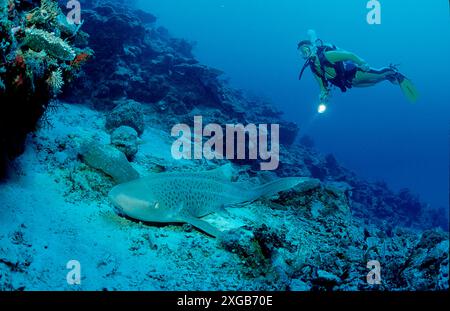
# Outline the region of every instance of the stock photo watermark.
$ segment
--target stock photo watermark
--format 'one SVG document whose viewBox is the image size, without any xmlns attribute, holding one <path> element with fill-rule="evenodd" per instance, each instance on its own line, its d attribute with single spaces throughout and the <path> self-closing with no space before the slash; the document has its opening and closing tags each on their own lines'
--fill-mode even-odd
<svg viewBox="0 0 450 311">
<path fill-rule="evenodd" d="M 379 261 L 375 260 L 372 260 L 367 263 L 367 269 L 371 269 L 366 278 L 369 285 L 380 285 L 381 283 L 381 265 Z"/>
<path fill-rule="evenodd" d="M 75 25 L 80 25 L 82 24 L 81 15 L 81 5 L 79 1 L 75 0 L 70 0 L 69 2 L 68 0 L 66 7 L 69 11 L 66 17 L 67 21 L 70 25 L 77 24 Z"/>
<path fill-rule="evenodd" d="M 268 124 L 249 124 L 245 126 L 241 124 L 227 124 L 224 128 L 218 124 L 208 124 L 203 127 L 203 120 L 202 116 L 195 116 L 193 132 L 187 124 L 178 124 L 173 127 L 171 131 L 172 137 L 178 137 L 172 145 L 171 152 L 174 159 L 199 160 L 203 159 L 210 160 L 216 159 L 220 160 L 225 158 L 229 160 L 258 160 L 267 161 L 260 163 L 260 168 L 265 171 L 276 170 L 279 165 L 279 132 L 280 128 L 279 124 L 270 124 L 270 130 Z M 204 144 L 203 138 L 209 138 Z M 269 143 L 269 135 L 270 137 L 270 146 Z"/>
<path fill-rule="evenodd" d="M 371 0 L 367 2 L 366 8 L 370 10 L 367 15 L 367 23 L 370 25 L 380 25 L 381 23 L 381 4 L 379 1 L 375 0 Z"/>
<path fill-rule="evenodd" d="M 66 276 L 66 280 L 68 285 L 81 285 L 81 265 L 79 261 L 75 260 L 70 260 L 66 265 L 66 269 L 70 270 L 67 274 Z"/>
</svg>

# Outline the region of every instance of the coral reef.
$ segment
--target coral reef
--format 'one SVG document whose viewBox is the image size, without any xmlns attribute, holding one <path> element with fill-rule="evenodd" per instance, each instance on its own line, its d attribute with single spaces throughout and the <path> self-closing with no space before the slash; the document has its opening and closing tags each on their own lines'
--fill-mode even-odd
<svg viewBox="0 0 450 311">
<path fill-rule="evenodd" d="M 24 142 L 27 134 L 36 129 L 38 122 L 45 112 L 51 99 L 60 93 L 65 83 L 70 81 L 79 74 L 81 67 L 73 62 L 80 53 L 93 54 L 90 50 L 79 49 L 74 44 L 84 33 L 78 29 L 64 33 L 59 30 L 66 21 L 65 16 L 59 7 L 57 2 L 52 0 L 32 1 L 14 1 L 0 0 L 0 97 L 1 104 L 0 121 L 0 178 L 5 176 L 8 163 L 24 151 Z"/>
<path fill-rule="evenodd" d="M 116 148 L 120 150 L 126 155 L 128 159 L 132 159 L 136 155 L 138 151 L 138 134 L 133 128 L 126 126 L 121 126 L 115 130 L 111 135 L 111 144 L 115 146 Z"/>
<path fill-rule="evenodd" d="M 156 19 L 149 17 L 146 23 L 141 22 L 143 13 L 129 7 L 125 7 L 110 3 L 93 4 L 83 11 L 84 29 L 90 36 L 89 42 L 96 55 L 96 61 L 85 65 L 86 76 L 71 86 L 64 99 L 73 102 L 78 102 L 83 99 L 91 101 L 98 109 L 111 109 L 111 103 L 124 97 L 153 107 L 156 113 L 162 114 L 165 120 L 177 119 L 181 123 L 188 123 L 199 110 L 205 116 L 211 116 L 211 120 L 220 124 L 225 124 L 230 122 L 247 124 L 251 122 L 256 123 L 281 123 L 281 142 L 288 145 L 294 142 L 298 129 L 295 124 L 282 120 L 280 111 L 266 101 L 251 98 L 232 88 L 221 77 L 222 71 L 199 64 L 192 54 L 193 44 L 181 39 L 172 38 L 166 29 L 155 24 Z M 167 130 L 172 122 L 160 122 L 166 124 Z"/>
<path fill-rule="evenodd" d="M 401 277 L 407 287 L 413 287 L 419 290 L 443 290 L 448 289 L 449 263 L 449 256 L 448 252 L 449 248 L 449 244 L 448 235 L 438 231 L 425 231 L 422 236 L 419 242 L 412 250 L 407 260 L 401 270 Z"/>
<path fill-rule="evenodd" d="M 59 15 L 60 14 L 60 10 L 57 2 L 50 0 L 41 0 L 41 4 L 37 7 L 29 12 L 26 16 L 26 20 L 28 24 L 33 25 L 44 25 L 47 23 L 54 23 Z"/>
<path fill-rule="evenodd" d="M 58 69 L 50 73 L 50 75 L 48 79 L 47 78 L 47 82 L 52 92 L 52 93 L 56 95 L 60 93 L 62 88 L 64 85 L 63 75 L 62 72 L 60 68 L 58 68 Z"/>
<path fill-rule="evenodd" d="M 105 147 L 111 139 L 105 128 L 103 113 L 81 105 L 64 104 L 63 108 L 53 113 L 55 128 L 40 130 L 30 141 L 30 147 L 25 155 L 18 159 L 24 171 L 20 182 L 0 187 L 0 196 L 6 208 L 2 212 L 6 219 L 15 219 L 13 214 L 18 213 L 22 216 L 0 228 L 0 288 L 11 290 L 74 289 L 60 280 L 68 271 L 50 268 L 64 266 L 66 258 L 81 258 L 85 275 L 90 279 L 76 289 L 93 290 L 339 290 L 432 290 L 448 288 L 448 234 L 438 230 L 422 232 L 386 223 L 379 225 L 360 216 L 354 216 L 351 204 L 351 187 L 345 182 L 312 180 L 276 197 L 241 207 L 227 208 L 228 215 L 210 215 L 205 220 L 219 227 L 224 233 L 221 239 L 213 239 L 187 226 L 155 226 L 133 222 L 116 215 L 107 201 L 106 194 L 116 182 L 105 174 L 110 170 L 102 167 L 110 162 L 104 152 L 97 153 L 91 163 L 97 170 L 77 160 L 78 153 L 85 137 L 95 136 L 88 149 L 106 149 L 114 154 L 121 153 L 111 146 Z M 147 121 L 143 138 L 146 142 L 131 164 L 137 171 L 147 173 L 156 163 L 166 170 L 199 171 L 205 168 L 189 161 L 175 164 L 161 152 L 170 149 L 170 134 L 154 127 L 153 123 Z M 378 260 L 382 266 L 382 285 L 371 285 L 366 282 L 368 260 Z M 261 183 L 271 178 L 236 165 L 238 180 Z M 120 157 L 121 163 L 127 163 L 123 153 Z M 27 219 L 26 226 L 22 227 L 23 219 Z M 43 186 L 47 192 L 42 195 Z"/>
<path fill-rule="evenodd" d="M 105 125 L 108 130 L 113 131 L 118 128 L 122 126 L 127 126 L 133 128 L 140 135 L 142 135 L 144 131 L 143 109 L 141 104 L 133 100 L 125 100 L 121 101 L 118 101 L 116 106 L 111 112 L 107 114 L 106 121 L 106 125 Z"/>
<path fill-rule="evenodd" d="M 192 54 L 193 43 L 171 37 L 168 31 L 157 24 L 155 17 L 149 17 L 145 23 L 141 20 L 143 13 L 129 6 L 124 6 L 116 1 L 107 3 L 91 1 L 85 11 L 86 29 L 90 36 L 90 44 L 99 58 L 85 66 L 87 74 L 83 79 L 71 85 L 65 95 L 64 99 L 76 102 L 84 98 L 92 102 L 96 108 L 111 110 L 111 103 L 119 104 L 118 111 L 125 106 L 124 102 L 132 100 L 151 110 L 154 117 L 153 122 L 166 131 L 176 123 L 190 124 L 196 114 L 201 113 L 205 123 L 225 124 L 230 123 L 281 123 L 281 156 L 283 160 L 277 173 L 282 176 L 307 176 L 326 181 L 344 182 L 350 186 L 348 193 L 353 215 L 363 218 L 377 225 L 388 223 L 394 226 L 399 225 L 418 228 L 429 228 L 440 227 L 448 231 L 448 213 L 428 206 L 408 191 L 395 193 L 382 183 L 363 180 L 341 166 L 332 155 L 322 155 L 314 150 L 312 141 L 307 138 L 300 139 L 300 144 L 294 143 L 298 129 L 296 125 L 282 120 L 282 114 L 272 104 L 260 99 L 251 97 L 230 87 L 221 77 L 221 71 L 199 64 Z M 121 125 L 126 125 L 134 128 L 140 136 L 143 130 L 142 121 L 119 121 L 123 115 L 128 119 L 128 111 L 107 116 L 107 129 L 112 131 Z M 250 165 L 256 170 L 259 163 L 237 160 L 237 164 Z M 137 114 L 142 115 L 140 108 Z"/>
<path fill-rule="evenodd" d="M 139 178 L 139 174 L 129 163 L 124 153 L 110 145 L 103 145 L 99 144 L 93 140 L 88 140 L 82 144 L 80 151 L 83 161 L 94 168 L 98 169 L 102 171 L 113 178 L 118 184 L 127 182 Z"/>
<path fill-rule="evenodd" d="M 33 50 L 37 52 L 45 51 L 48 55 L 62 61 L 73 61 L 76 56 L 75 52 L 70 45 L 60 38 L 55 36 L 55 35 L 44 30 L 32 28 L 27 28 L 25 31 L 25 44 Z"/>
<path fill-rule="evenodd" d="M 283 160 L 280 164 L 279 172 L 281 176 L 289 176 L 298 175 L 312 177 L 319 179 L 324 182 L 331 181 L 343 182 L 347 184 L 349 188 L 347 191 L 354 216 L 359 217 L 377 225 L 384 225 L 387 223 L 393 226 L 401 226 L 412 227 L 418 229 L 428 229 L 440 227 L 444 230 L 448 230 L 448 213 L 445 209 L 440 209 L 432 207 L 421 201 L 407 189 L 402 190 L 397 193 L 393 192 L 384 182 L 370 182 L 360 178 L 354 173 L 339 165 L 332 155 L 322 155 L 309 146 L 299 145 L 292 145 L 280 150 Z"/>
</svg>

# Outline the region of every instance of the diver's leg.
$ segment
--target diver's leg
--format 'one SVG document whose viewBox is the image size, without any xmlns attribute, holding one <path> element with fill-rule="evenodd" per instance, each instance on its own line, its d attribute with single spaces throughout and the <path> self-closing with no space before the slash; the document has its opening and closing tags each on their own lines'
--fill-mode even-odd
<svg viewBox="0 0 450 311">
<path fill-rule="evenodd" d="M 373 86 L 377 84 L 377 82 L 358 82 L 360 81 L 356 82 L 354 81 L 353 83 L 352 81 L 352 86 L 355 87 L 363 88 L 365 87 L 369 87 Z"/>
<path fill-rule="evenodd" d="M 355 87 L 367 87 L 372 86 L 379 83 L 387 80 L 392 83 L 396 83 L 397 81 L 396 75 L 397 73 L 393 68 L 387 67 L 380 69 L 371 69 L 368 71 L 362 71 L 358 70 L 355 77 L 352 81 L 352 85 Z"/>
<path fill-rule="evenodd" d="M 360 71 L 357 72 L 354 79 L 352 81 L 352 85 L 355 87 L 369 87 L 386 80 L 391 82 L 391 83 L 399 85 L 403 93 L 410 102 L 415 102 L 419 99 L 419 94 L 417 90 L 410 80 L 409 80 L 402 74 L 393 66 L 392 66 L 377 70 L 372 69 L 366 72 Z"/>
</svg>

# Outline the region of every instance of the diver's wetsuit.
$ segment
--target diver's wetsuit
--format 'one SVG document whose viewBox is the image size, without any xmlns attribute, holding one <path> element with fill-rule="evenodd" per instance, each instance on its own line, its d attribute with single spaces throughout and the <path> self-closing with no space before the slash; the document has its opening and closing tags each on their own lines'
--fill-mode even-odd
<svg viewBox="0 0 450 311">
<path fill-rule="evenodd" d="M 401 90 L 407 99 L 413 103 L 417 102 L 420 94 L 411 81 L 398 70 L 397 66 L 393 65 L 379 69 L 369 68 L 369 65 L 355 55 L 342 50 L 340 54 L 339 50 L 336 46 L 329 44 L 325 44 L 320 40 L 315 40 L 315 45 L 308 40 L 303 40 L 298 45 L 298 50 L 304 46 L 307 48 L 301 51 L 303 56 L 307 58 L 299 76 L 300 81 L 305 71 L 309 66 L 315 77 L 319 80 L 321 90 L 320 99 L 322 100 L 327 99 L 330 91 L 330 84 L 337 87 L 343 92 L 354 87 L 369 87 L 384 81 L 388 81 L 392 83 L 400 86 Z M 337 51 L 338 53 L 330 53 L 329 57 L 333 62 L 327 58 L 326 53 L 331 51 Z M 316 43 L 321 43 L 319 47 Z"/>
<path fill-rule="evenodd" d="M 313 73 L 322 80 L 323 85 L 327 88 L 330 83 L 340 88 L 342 92 L 346 92 L 348 89 L 352 88 L 352 82 L 356 75 L 359 68 L 354 62 L 350 61 L 337 62 L 333 64 L 326 58 L 325 53 L 329 51 L 333 51 L 337 49 L 334 45 L 329 46 L 324 46 L 318 47 L 317 51 L 317 55 L 309 60 L 309 65 Z M 333 68 L 336 73 L 335 77 L 329 80 L 326 76 L 326 67 Z M 318 60 L 318 67 L 315 61 Z M 321 69 L 319 71 L 317 67 Z"/>
<path fill-rule="evenodd" d="M 398 72 L 397 68 L 393 65 L 389 66 L 391 67 L 386 67 L 378 70 L 372 69 L 371 69 L 366 73 L 382 75 L 389 72 L 392 74 L 386 75 L 386 79 L 393 83 L 400 83 L 406 78 L 402 74 Z"/>
<path fill-rule="evenodd" d="M 333 51 L 337 49 L 334 45 L 329 46 L 322 46 L 318 48 L 316 56 L 309 60 L 309 65 L 313 73 L 322 80 L 323 85 L 327 88 L 330 83 L 341 89 L 342 93 L 353 87 L 353 82 L 358 72 L 363 70 L 353 61 L 344 61 L 332 63 L 326 58 L 325 53 L 329 51 Z M 383 75 L 390 72 L 390 75 L 386 75 L 386 79 L 393 83 L 398 82 L 403 77 L 395 68 L 391 66 L 379 70 L 371 69 L 365 72 L 372 74 Z M 333 68 L 336 73 L 335 77 L 330 79 L 326 77 L 326 67 Z M 318 67 L 316 61 L 316 60 L 318 60 Z"/>
</svg>

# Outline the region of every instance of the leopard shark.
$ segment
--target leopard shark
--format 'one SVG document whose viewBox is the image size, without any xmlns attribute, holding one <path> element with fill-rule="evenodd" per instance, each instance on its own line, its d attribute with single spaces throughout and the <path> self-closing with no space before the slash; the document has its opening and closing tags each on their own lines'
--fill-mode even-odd
<svg viewBox="0 0 450 311">
<path fill-rule="evenodd" d="M 213 237 L 219 237 L 222 232 L 201 218 L 210 214 L 224 211 L 224 208 L 239 204 L 243 204 L 254 201 L 260 198 L 272 196 L 276 193 L 290 189 L 308 179 L 308 178 L 295 177 L 279 178 L 263 185 L 251 187 L 250 183 L 232 182 L 232 164 L 228 164 L 213 170 L 198 172 L 171 172 L 154 174 L 115 186 L 109 193 L 108 196 L 118 213 L 129 218 L 148 223 L 187 223 Z"/>
</svg>

